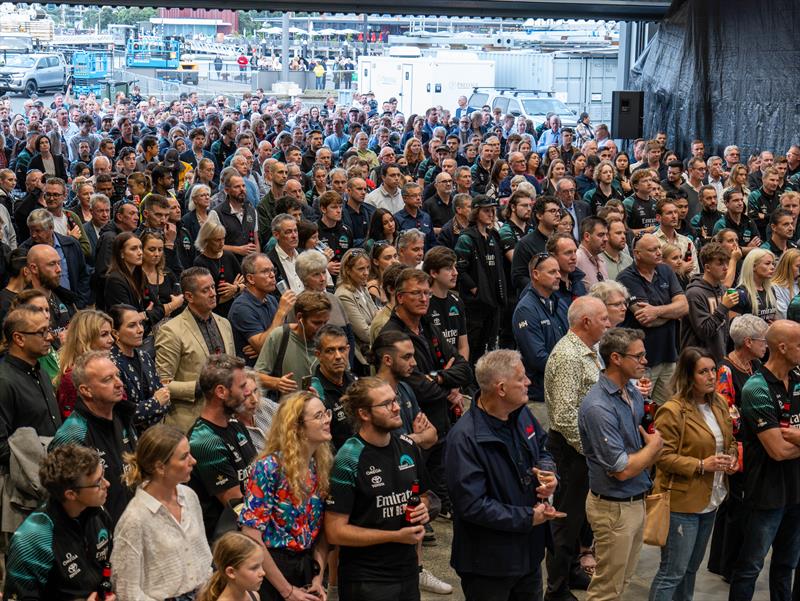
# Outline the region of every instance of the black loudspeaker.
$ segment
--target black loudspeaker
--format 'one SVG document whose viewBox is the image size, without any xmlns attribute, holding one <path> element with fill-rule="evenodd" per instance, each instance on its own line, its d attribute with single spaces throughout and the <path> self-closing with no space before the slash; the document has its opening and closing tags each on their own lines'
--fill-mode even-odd
<svg viewBox="0 0 800 601">
<path fill-rule="evenodd" d="M 643 137 L 643 115 L 644 95 L 643 91 L 612 91 L 612 110 L 611 139 L 634 139 Z"/>
</svg>

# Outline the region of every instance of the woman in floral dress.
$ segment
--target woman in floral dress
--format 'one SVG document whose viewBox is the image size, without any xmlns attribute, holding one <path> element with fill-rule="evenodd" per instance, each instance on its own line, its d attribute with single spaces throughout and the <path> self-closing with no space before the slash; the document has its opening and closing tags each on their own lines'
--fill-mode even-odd
<svg viewBox="0 0 800 601">
<path fill-rule="evenodd" d="M 332 463 L 330 423 L 331 413 L 317 396 L 305 391 L 291 394 L 283 398 L 272 425 L 266 447 L 256 462 L 247 485 L 240 521 L 243 532 L 266 546 L 264 569 L 266 576 L 260 589 L 261 601 L 317 601 L 326 598 L 323 579 L 328 549 L 322 531 L 324 503 L 329 487 L 329 474 Z"/>
</svg>

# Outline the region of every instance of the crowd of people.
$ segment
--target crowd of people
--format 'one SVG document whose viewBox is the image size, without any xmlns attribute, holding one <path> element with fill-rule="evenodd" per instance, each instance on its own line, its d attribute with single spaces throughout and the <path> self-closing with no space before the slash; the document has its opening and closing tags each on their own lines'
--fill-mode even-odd
<svg viewBox="0 0 800 601">
<path fill-rule="evenodd" d="M 29 99 L 20 114 L 0 100 L 0 310 L 3 360 L 0 364 L 0 449 L 5 599 L 378 601 L 419 599 L 422 591 L 449 595 L 453 587 L 423 561 L 443 520 L 452 521 L 451 563 L 467 601 L 572 600 L 584 588 L 590 601 L 619 599 L 634 574 L 644 537 L 648 495 L 669 492 L 669 517 L 649 600 L 690 599 L 710 540 L 709 570 L 730 583 L 730 601 L 748 601 L 771 548 L 769 591 L 775 601 L 799 597 L 795 578 L 800 552 L 800 308 L 800 147 L 742 157 L 736 145 L 710 157 L 702 140 L 692 141 L 688 157 L 676 152 L 663 132 L 632 143 L 629 155 L 584 113 L 574 131 L 550 114 L 541 125 L 485 107 L 430 108 L 424 115 L 401 115 L 394 100 L 358 94 L 348 107 L 329 97 L 320 108 L 249 92 L 240 101 L 142 98 L 134 87 L 132 97 Z"/>
</svg>

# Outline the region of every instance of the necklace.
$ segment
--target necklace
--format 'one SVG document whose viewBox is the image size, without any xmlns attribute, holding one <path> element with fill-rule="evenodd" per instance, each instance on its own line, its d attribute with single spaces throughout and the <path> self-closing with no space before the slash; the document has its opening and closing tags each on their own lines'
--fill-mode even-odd
<svg viewBox="0 0 800 601">
<path fill-rule="evenodd" d="M 735 357 L 735 352 L 737 351 L 732 351 L 727 357 L 730 362 L 740 371 L 748 375 L 752 375 L 752 363 L 745 364 L 740 362 L 738 358 Z"/>
</svg>

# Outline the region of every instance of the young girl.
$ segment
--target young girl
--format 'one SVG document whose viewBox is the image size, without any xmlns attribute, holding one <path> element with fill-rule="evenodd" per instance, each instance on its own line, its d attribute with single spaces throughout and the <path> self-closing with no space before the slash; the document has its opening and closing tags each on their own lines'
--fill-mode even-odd
<svg viewBox="0 0 800 601">
<path fill-rule="evenodd" d="M 259 601 L 260 597 L 257 592 L 265 575 L 263 568 L 264 550 L 256 541 L 238 532 L 228 532 L 220 538 L 214 546 L 213 561 L 217 569 L 198 595 L 198 601 Z"/>
<path fill-rule="evenodd" d="M 679 271 L 682 263 L 682 255 L 681 250 L 678 246 L 671 244 L 665 244 L 662 248 L 662 262 L 672 268 L 682 288 L 685 290 L 688 283 L 684 276 L 681 275 Z"/>
</svg>

